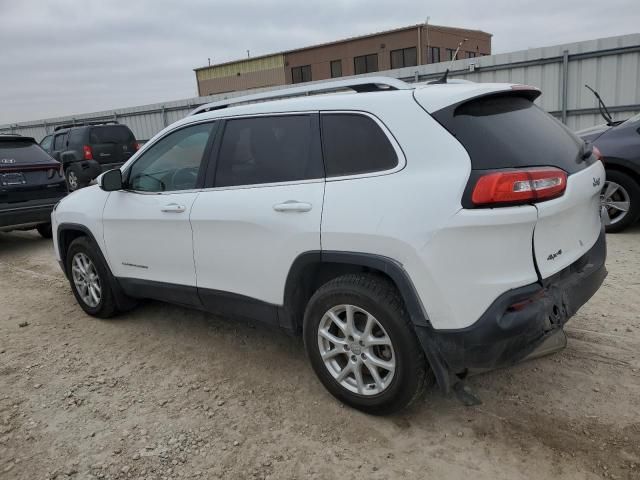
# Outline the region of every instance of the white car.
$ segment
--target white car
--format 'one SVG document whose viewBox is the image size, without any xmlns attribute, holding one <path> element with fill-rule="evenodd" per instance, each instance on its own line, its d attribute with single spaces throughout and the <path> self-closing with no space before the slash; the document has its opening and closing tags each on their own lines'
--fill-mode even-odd
<svg viewBox="0 0 640 480">
<path fill-rule="evenodd" d="M 445 83 L 414 87 L 393 78 L 365 77 L 284 89 L 205 105 L 159 133 L 119 169 L 102 174 L 97 184 L 63 198 L 52 215 L 55 251 L 80 306 L 90 315 L 106 318 L 132 307 L 135 299 L 152 298 L 229 316 L 255 319 L 302 334 L 311 365 L 328 391 L 345 403 L 369 413 L 384 414 L 407 406 L 434 380 L 447 392 L 467 374 L 501 366 L 560 349 L 566 344 L 562 325 L 597 291 L 606 275 L 606 249 L 598 197 L 605 178 L 604 166 L 590 149 L 564 126 L 532 103 L 541 92 L 533 87 L 507 84 Z"/>
</svg>

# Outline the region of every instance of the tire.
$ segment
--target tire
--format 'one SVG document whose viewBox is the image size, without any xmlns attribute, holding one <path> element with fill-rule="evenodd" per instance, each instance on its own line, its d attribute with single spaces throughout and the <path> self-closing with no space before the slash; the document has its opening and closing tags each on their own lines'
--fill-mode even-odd
<svg viewBox="0 0 640 480">
<path fill-rule="evenodd" d="M 313 369 L 327 390 L 339 400 L 352 407 L 370 414 L 383 415 L 398 411 L 408 406 L 423 394 L 426 387 L 433 383 L 433 376 L 395 285 L 384 278 L 370 274 L 349 274 L 330 281 L 317 290 L 308 303 L 304 317 L 303 334 L 305 348 Z M 377 323 L 369 337 L 377 343 L 388 342 L 391 346 L 371 345 L 357 341 L 366 338 L 363 333 L 369 320 L 371 315 Z M 348 309 L 353 309 L 355 329 L 341 330 L 328 312 L 334 313 L 346 325 Z M 342 371 L 349 366 L 356 369 L 360 368 L 360 389 L 355 372 L 348 374 L 344 379 L 340 379 Z M 396 364 L 392 376 L 390 370 L 376 367 L 372 362 L 379 364 L 381 359 L 388 365 Z M 319 334 L 321 329 L 331 334 L 343 343 L 334 343 Z M 327 352 L 327 347 L 333 347 L 328 354 L 336 353 L 325 364 L 321 350 Z M 379 384 L 374 377 L 372 367 L 378 372 Z M 355 332 L 351 343 L 348 334 L 349 330 Z"/>
<path fill-rule="evenodd" d="M 65 262 L 72 291 L 78 303 L 83 309 L 89 315 L 101 318 L 109 318 L 119 313 L 113 289 L 114 280 L 97 246 L 86 236 L 75 238 L 68 248 Z M 88 290 L 81 292 L 76 282 L 76 271 L 74 271 L 74 262 L 77 256 L 79 260 L 89 259 L 88 260 L 93 268 L 87 268 L 90 274 L 96 274 L 93 278 L 97 277 L 100 289 L 99 301 L 94 304 L 90 303 L 85 299 Z"/>
<path fill-rule="evenodd" d="M 52 227 L 51 223 L 47 223 L 43 224 L 36 225 L 36 229 L 41 236 L 46 239 L 51 239 L 52 237 Z"/>
<path fill-rule="evenodd" d="M 636 222 L 640 216 L 640 187 L 634 179 L 625 173 L 615 170 L 606 170 L 606 181 L 602 193 L 601 199 L 610 217 L 612 223 L 605 227 L 607 233 L 616 233 L 622 231 Z M 627 212 L 622 212 L 610 206 L 614 202 L 618 205 L 626 203 L 624 202 L 628 201 L 629 205 Z M 609 189 L 614 183 L 617 187 L 616 191 Z M 607 197 L 607 191 L 613 192 Z"/>
<path fill-rule="evenodd" d="M 72 165 L 67 168 L 65 172 L 65 176 L 67 187 L 70 192 L 80 189 L 84 186 L 80 179 L 80 170 L 76 166 Z"/>
</svg>

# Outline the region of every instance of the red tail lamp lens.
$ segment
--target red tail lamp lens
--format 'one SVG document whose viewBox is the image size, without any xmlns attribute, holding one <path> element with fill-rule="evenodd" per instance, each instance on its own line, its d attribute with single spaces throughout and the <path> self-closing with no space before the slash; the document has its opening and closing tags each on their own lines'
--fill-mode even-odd
<svg viewBox="0 0 640 480">
<path fill-rule="evenodd" d="M 490 173 L 479 178 L 472 193 L 472 202 L 478 206 L 489 206 L 497 204 L 509 204 L 532 203 L 547 200 L 561 196 L 566 189 L 567 175 L 563 170 L 553 167 L 529 168 L 528 169 L 503 171 Z"/>
</svg>

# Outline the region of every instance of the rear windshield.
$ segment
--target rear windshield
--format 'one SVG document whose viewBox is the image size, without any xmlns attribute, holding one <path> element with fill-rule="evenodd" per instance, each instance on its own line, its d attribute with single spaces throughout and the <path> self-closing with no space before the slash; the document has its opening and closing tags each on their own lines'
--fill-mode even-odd
<svg viewBox="0 0 640 480">
<path fill-rule="evenodd" d="M 135 139 L 131 131 L 125 126 L 119 125 L 121 126 L 109 126 L 93 127 L 90 132 L 90 144 L 105 144 L 107 143 L 124 144 L 134 143 Z"/>
<path fill-rule="evenodd" d="M 458 105 L 448 107 L 432 114 L 442 125 L 459 140 L 469 153 L 474 170 L 479 170 L 535 166 L 555 166 L 561 168 L 569 173 L 573 173 L 586 167 L 588 163 L 581 161 L 583 142 L 561 123 L 538 107 L 528 98 L 508 94 L 483 97 Z"/>
<path fill-rule="evenodd" d="M 40 163 L 55 162 L 40 146 L 30 141 L 19 141 L 13 140 L 11 141 L 0 141 L 0 168 L 17 164 Z"/>
</svg>

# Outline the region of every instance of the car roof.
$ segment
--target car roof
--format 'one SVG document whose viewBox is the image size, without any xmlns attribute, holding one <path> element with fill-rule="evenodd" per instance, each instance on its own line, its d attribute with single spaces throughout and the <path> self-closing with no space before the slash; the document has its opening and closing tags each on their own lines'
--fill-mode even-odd
<svg viewBox="0 0 640 480">
<path fill-rule="evenodd" d="M 184 124 L 205 119 L 214 119 L 244 115 L 258 114 L 313 111 L 322 110 L 339 110 L 362 109 L 367 111 L 367 105 L 374 109 L 377 102 L 393 97 L 414 96 L 429 113 L 461 101 L 486 94 L 520 88 L 540 92 L 534 87 L 505 83 L 480 83 L 452 81 L 445 84 L 425 84 L 413 85 L 409 88 L 400 90 L 391 90 L 368 92 L 335 92 L 285 98 L 266 99 L 255 103 L 233 105 L 215 110 L 202 112 L 187 117 L 176 123 Z"/>
</svg>

